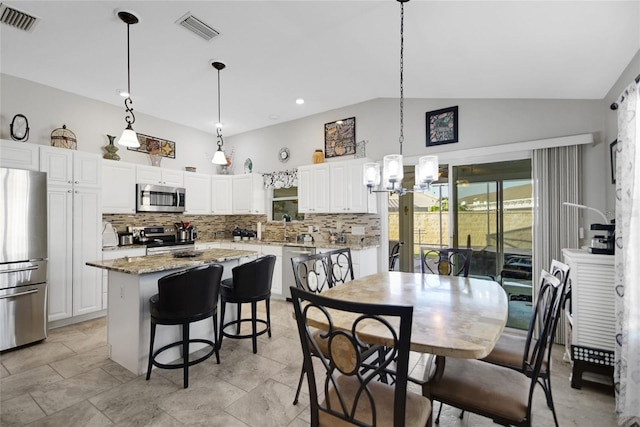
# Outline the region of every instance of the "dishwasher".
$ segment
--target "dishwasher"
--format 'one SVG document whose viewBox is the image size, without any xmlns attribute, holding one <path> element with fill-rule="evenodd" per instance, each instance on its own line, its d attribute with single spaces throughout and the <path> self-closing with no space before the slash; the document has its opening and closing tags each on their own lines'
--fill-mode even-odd
<svg viewBox="0 0 640 427">
<path fill-rule="evenodd" d="M 317 249 L 313 248 L 294 246 L 284 246 L 283 248 L 283 262 L 282 283 L 283 281 L 282 295 L 285 297 L 287 301 L 291 301 L 290 286 L 296 286 L 291 259 L 298 256 L 307 255 L 314 255 Z"/>
</svg>

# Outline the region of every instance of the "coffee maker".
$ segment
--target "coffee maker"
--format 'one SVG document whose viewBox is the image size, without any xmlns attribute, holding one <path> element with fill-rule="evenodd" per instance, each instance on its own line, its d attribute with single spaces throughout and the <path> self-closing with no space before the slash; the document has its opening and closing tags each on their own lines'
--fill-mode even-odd
<svg viewBox="0 0 640 427">
<path fill-rule="evenodd" d="M 606 232 L 606 236 L 603 234 L 597 234 L 593 236 L 589 249 L 589 253 L 596 254 L 614 255 L 615 251 L 615 220 L 612 220 L 611 224 L 591 224 L 590 229 L 594 231 Z"/>
</svg>

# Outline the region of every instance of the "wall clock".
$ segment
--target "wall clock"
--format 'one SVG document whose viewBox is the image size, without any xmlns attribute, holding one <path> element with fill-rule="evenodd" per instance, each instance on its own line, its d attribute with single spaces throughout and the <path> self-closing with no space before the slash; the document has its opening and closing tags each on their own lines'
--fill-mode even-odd
<svg viewBox="0 0 640 427">
<path fill-rule="evenodd" d="M 13 119 L 10 125 L 10 133 L 13 140 L 18 141 L 24 141 L 28 140 L 29 134 L 29 127 L 27 118 L 22 114 L 16 114 Z"/>
<path fill-rule="evenodd" d="M 279 150 L 278 157 L 281 162 L 286 162 L 289 160 L 290 154 L 289 149 L 285 147 L 284 147 Z"/>
</svg>

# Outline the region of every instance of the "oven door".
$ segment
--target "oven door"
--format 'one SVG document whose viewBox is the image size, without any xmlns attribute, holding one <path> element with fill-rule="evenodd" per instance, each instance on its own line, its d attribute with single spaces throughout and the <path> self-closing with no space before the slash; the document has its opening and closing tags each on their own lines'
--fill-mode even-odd
<svg viewBox="0 0 640 427">
<path fill-rule="evenodd" d="M 185 189 L 180 187 L 175 187 L 147 184 L 136 184 L 136 206 L 137 212 L 185 212 Z"/>
</svg>

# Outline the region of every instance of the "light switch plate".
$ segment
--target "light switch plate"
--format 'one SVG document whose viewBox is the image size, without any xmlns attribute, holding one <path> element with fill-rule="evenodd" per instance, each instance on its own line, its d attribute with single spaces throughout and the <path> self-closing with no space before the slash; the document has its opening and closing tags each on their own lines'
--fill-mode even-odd
<svg viewBox="0 0 640 427">
<path fill-rule="evenodd" d="M 351 229 L 351 233 L 354 235 L 363 235 L 365 234 L 365 230 L 364 226 L 352 226 Z"/>
</svg>

